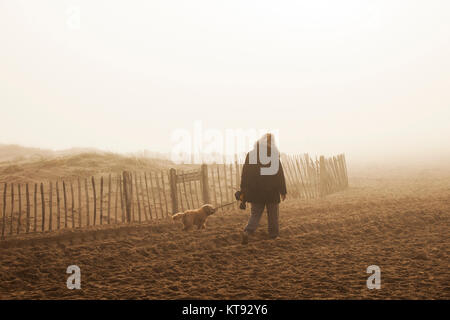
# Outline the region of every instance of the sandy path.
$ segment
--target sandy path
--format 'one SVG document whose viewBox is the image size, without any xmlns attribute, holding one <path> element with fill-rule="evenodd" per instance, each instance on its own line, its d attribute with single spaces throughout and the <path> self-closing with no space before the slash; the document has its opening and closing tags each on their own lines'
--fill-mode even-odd
<svg viewBox="0 0 450 320">
<path fill-rule="evenodd" d="M 381 298 L 427 298 L 431 299 L 450 298 L 449 242 L 450 236 L 450 178 L 423 180 L 389 180 L 367 179 L 353 179 L 350 190 L 329 197 L 322 201 L 287 202 L 282 204 L 281 221 L 281 237 L 276 240 L 266 240 L 266 220 L 247 246 L 240 245 L 239 231 L 247 220 L 248 212 L 238 210 L 224 214 L 220 213 L 210 218 L 208 228 L 200 232 L 182 232 L 179 225 L 170 223 L 94 232 L 83 232 L 75 236 L 57 239 L 45 238 L 34 242 L 4 243 L 0 251 L 0 299 L 43 298 L 50 299 L 57 298 L 78 299 L 90 298 L 113 299 L 181 299 L 185 298 L 240 299 Z M 79 265 L 82 273 L 82 290 L 71 291 L 66 288 L 66 267 L 73 264 Z M 373 263 L 381 268 L 382 290 L 368 290 L 366 286 L 366 268 Z"/>
</svg>

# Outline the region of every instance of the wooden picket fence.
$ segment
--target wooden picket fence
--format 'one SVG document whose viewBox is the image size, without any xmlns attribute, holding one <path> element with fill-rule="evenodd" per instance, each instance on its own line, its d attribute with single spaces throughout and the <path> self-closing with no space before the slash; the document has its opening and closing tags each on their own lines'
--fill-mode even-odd
<svg viewBox="0 0 450 320">
<path fill-rule="evenodd" d="M 234 192 L 239 189 L 243 158 L 235 157 L 235 162 L 209 165 L 203 164 L 200 169 L 185 171 L 173 169 L 148 172 L 124 172 L 120 174 L 71 180 L 61 180 L 44 183 L 22 184 L 6 183 L 0 184 L 0 207 L 2 214 L 0 221 L 1 239 L 18 234 L 26 233 L 47 232 L 64 229 L 85 228 L 102 225 L 136 223 L 166 218 L 177 212 L 199 207 L 203 204 L 210 203 L 215 207 L 234 201 Z M 313 160 L 309 155 L 287 155 L 283 154 L 281 158 L 285 175 L 289 198 L 306 199 L 320 198 L 348 187 L 346 160 L 343 154 L 329 158 L 321 157 Z M 221 208 L 221 212 L 239 207 L 237 201 L 233 205 Z"/>
</svg>

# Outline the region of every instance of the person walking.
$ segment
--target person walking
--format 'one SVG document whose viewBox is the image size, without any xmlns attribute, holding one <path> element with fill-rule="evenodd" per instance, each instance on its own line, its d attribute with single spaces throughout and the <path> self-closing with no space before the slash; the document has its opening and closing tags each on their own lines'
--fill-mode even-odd
<svg viewBox="0 0 450 320">
<path fill-rule="evenodd" d="M 247 153 L 241 176 L 241 184 L 242 200 L 251 203 L 251 214 L 247 224 L 242 233 L 242 244 L 248 244 L 249 235 L 254 233 L 258 226 L 265 207 L 267 210 L 269 239 L 276 239 L 279 235 L 279 206 L 280 200 L 285 200 L 287 192 L 286 187 L 285 178 L 279 152 L 272 134 L 267 133 L 256 142 L 253 149 Z"/>
</svg>

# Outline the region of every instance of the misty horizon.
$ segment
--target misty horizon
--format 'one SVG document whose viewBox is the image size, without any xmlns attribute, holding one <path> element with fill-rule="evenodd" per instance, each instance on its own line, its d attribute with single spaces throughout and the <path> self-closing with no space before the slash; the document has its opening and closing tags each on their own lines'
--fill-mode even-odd
<svg viewBox="0 0 450 320">
<path fill-rule="evenodd" d="M 209 1 L 197 1 L 192 4 L 138 1 L 124 7 L 121 1 L 91 2 L 81 0 L 65 2 L 42 1 L 38 3 L 19 1 L 1 3 L 0 19 L 9 28 L 2 28 L 0 33 L 4 41 L 0 55 L 1 67 L 2 143 L 57 150 L 75 148 L 94 148 L 119 153 L 129 153 L 147 149 L 155 152 L 170 153 L 173 147 L 171 136 L 177 129 L 192 131 L 196 120 L 202 121 L 206 129 L 218 130 L 255 128 L 280 130 L 280 151 L 288 153 L 334 154 L 343 152 L 356 161 L 446 157 L 450 155 L 450 115 L 448 83 L 450 46 L 448 35 L 450 31 L 450 3 L 443 1 L 382 1 L 378 3 L 354 1 L 320 1 L 307 3 L 285 2 L 275 5 L 261 0 L 256 7 L 246 2 L 234 1 L 212 5 Z"/>
</svg>

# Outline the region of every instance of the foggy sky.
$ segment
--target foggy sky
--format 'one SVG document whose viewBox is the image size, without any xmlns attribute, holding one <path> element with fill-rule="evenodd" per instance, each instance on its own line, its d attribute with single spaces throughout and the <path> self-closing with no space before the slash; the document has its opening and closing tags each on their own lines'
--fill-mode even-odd
<svg viewBox="0 0 450 320">
<path fill-rule="evenodd" d="M 153 1 L 45 0 L 36 1 L 1 0 L 0 5 L 0 142 L 47 148 L 93 147 L 118 152 L 130 152 L 146 149 L 168 153 L 172 149 L 171 134 L 178 129 L 193 130 L 195 120 L 201 120 L 205 128 L 224 130 L 228 128 L 278 129 L 281 151 L 320 154 L 345 153 L 352 158 L 410 156 L 420 154 L 450 154 L 450 2 L 445 0 L 337 1 L 261 1 L 229 0 Z"/>
</svg>

